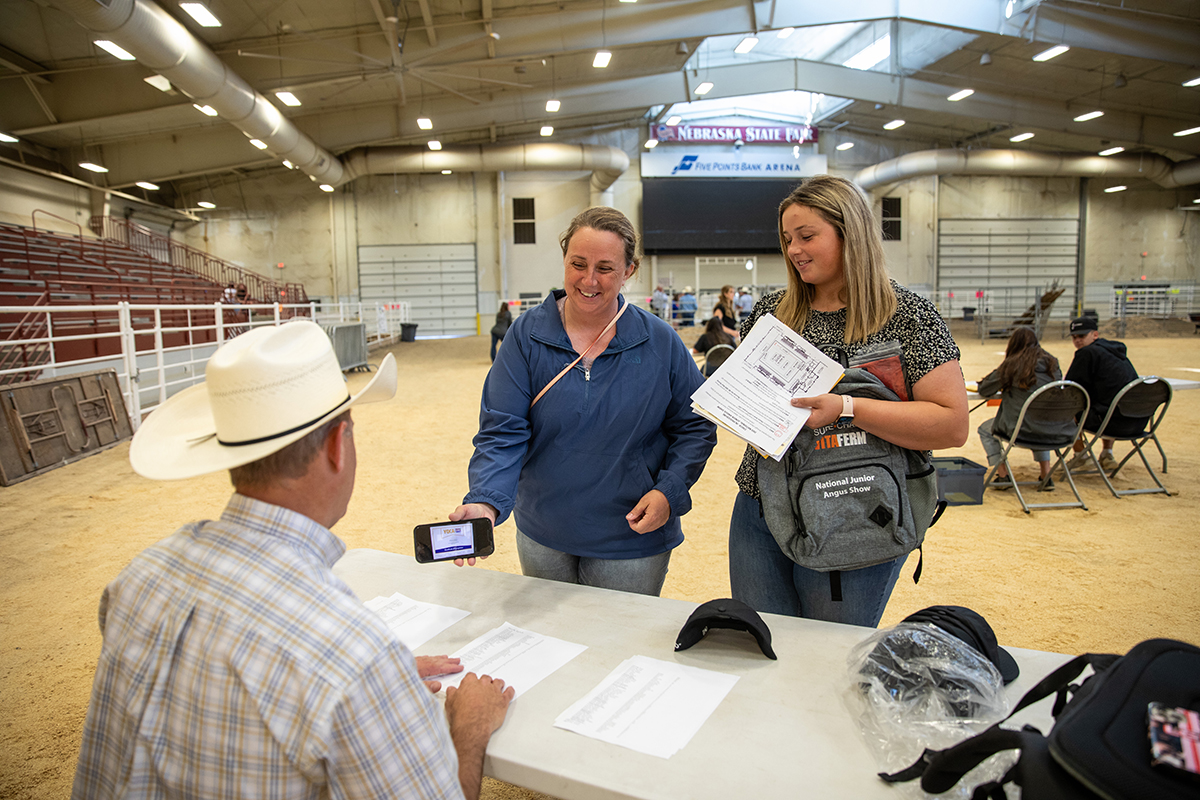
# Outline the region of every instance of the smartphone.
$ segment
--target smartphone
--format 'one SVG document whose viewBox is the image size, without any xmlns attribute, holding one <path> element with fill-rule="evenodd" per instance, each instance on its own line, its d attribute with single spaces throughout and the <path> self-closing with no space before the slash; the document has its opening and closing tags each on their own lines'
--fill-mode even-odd
<svg viewBox="0 0 1200 800">
<path fill-rule="evenodd" d="M 455 522 L 443 522 L 419 525 L 414 528 L 414 549 L 416 560 L 420 563 L 427 563 L 487 556 L 494 552 L 493 528 L 491 522 L 486 517 Z"/>
</svg>

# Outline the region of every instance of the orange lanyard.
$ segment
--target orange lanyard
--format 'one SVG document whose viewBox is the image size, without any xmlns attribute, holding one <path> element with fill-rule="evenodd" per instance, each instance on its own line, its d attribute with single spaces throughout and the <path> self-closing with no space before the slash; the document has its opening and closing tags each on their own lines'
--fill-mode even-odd
<svg viewBox="0 0 1200 800">
<path fill-rule="evenodd" d="M 530 404 L 531 409 L 554 384 L 556 383 L 585 357 L 586 357 L 605 335 L 615 324 L 629 306 L 628 300 L 626 301 L 613 318 L 586 350 L 552 379 L 537 395 Z"/>
</svg>

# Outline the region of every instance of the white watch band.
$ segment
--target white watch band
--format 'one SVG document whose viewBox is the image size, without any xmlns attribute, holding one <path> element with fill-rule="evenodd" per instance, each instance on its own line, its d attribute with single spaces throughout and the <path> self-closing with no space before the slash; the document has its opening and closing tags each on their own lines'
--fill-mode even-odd
<svg viewBox="0 0 1200 800">
<path fill-rule="evenodd" d="M 842 395 L 843 405 L 842 411 L 840 418 L 850 419 L 854 417 L 853 397 L 849 395 Z"/>
</svg>

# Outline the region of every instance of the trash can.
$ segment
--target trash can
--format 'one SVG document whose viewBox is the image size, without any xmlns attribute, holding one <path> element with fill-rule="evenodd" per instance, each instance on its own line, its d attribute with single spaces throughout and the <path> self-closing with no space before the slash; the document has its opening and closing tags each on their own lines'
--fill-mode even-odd
<svg viewBox="0 0 1200 800">
<path fill-rule="evenodd" d="M 417 323 L 401 323 L 401 333 L 400 340 L 403 342 L 414 342 L 416 337 Z"/>
<path fill-rule="evenodd" d="M 963 321 L 974 321 L 974 313 L 976 309 L 975 307 L 967 307 L 962 307 L 963 317 Z"/>
</svg>

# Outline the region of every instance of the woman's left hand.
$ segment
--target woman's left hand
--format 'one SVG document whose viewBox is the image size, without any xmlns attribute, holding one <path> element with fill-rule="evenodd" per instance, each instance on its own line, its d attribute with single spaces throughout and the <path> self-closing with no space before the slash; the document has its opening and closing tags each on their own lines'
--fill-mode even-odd
<svg viewBox="0 0 1200 800">
<path fill-rule="evenodd" d="M 791 399 L 791 406 L 798 408 L 810 408 L 812 413 L 805 423 L 805 427 L 812 429 L 820 428 L 831 424 L 837 420 L 841 414 L 843 407 L 842 395 L 824 394 L 810 397 L 799 397 Z"/>
<path fill-rule="evenodd" d="M 626 517 L 631 529 L 639 534 L 643 534 L 659 529 L 666 523 L 670 516 L 670 503 L 664 494 L 656 489 L 652 489 L 644 495 Z"/>
</svg>

